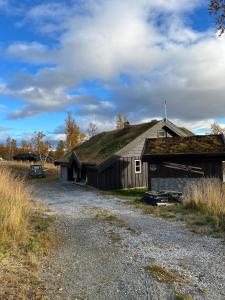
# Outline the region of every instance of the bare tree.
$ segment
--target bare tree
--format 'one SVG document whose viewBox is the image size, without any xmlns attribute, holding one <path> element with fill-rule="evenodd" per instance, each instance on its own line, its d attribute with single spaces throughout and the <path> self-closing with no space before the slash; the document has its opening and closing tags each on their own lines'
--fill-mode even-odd
<svg viewBox="0 0 225 300">
<path fill-rule="evenodd" d="M 88 136 L 91 137 L 95 136 L 98 132 L 98 128 L 96 124 L 91 122 L 90 122 L 87 130 Z"/>
<path fill-rule="evenodd" d="M 17 141 L 14 139 L 12 139 L 11 142 L 11 160 L 16 153 L 17 151 Z"/>
<path fill-rule="evenodd" d="M 34 149 L 38 154 L 42 163 L 46 162 L 48 156 L 51 149 L 51 143 L 48 141 L 44 141 L 44 139 L 46 136 L 46 134 L 44 132 L 40 131 L 38 132 L 34 132 L 34 136 L 31 140 Z"/>
<path fill-rule="evenodd" d="M 216 25 L 217 29 L 220 33 L 220 37 L 225 31 L 225 0 L 211 0 L 209 4 L 209 12 L 214 15 L 216 16 Z"/>
<path fill-rule="evenodd" d="M 220 125 L 215 122 L 211 125 L 211 130 L 213 134 L 225 134 L 225 129 L 223 129 Z"/>
<path fill-rule="evenodd" d="M 8 156 L 7 154 L 8 160 L 10 160 L 12 159 L 12 141 L 11 137 L 8 137 L 6 140 L 6 149 Z"/>
</svg>

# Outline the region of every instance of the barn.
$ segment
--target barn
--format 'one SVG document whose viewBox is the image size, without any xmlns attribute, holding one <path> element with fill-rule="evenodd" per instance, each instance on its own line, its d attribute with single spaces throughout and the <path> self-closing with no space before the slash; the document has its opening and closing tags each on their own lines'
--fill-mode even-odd
<svg viewBox="0 0 225 300">
<path fill-rule="evenodd" d="M 69 181 L 84 182 L 89 185 L 102 190 L 108 190 L 129 188 L 144 187 L 148 187 L 148 162 L 141 162 L 141 155 L 146 138 L 156 138 L 183 137 L 193 135 L 187 129 L 178 127 L 167 119 L 164 119 L 159 121 L 155 120 L 147 123 L 132 125 L 126 123 L 124 128 L 101 133 L 91 138 L 75 148 L 73 152 L 56 162 L 61 167 L 60 178 L 65 181 Z"/>
<path fill-rule="evenodd" d="M 223 182 L 223 161 L 225 161 L 225 140 L 224 135 L 198 135 L 186 137 L 173 137 L 169 139 L 147 139 L 145 143 L 142 155 L 142 162 L 148 164 L 148 182 L 149 190 L 155 191 L 166 190 L 174 190 L 183 192 L 188 183 L 197 181 L 204 178 L 209 178 L 212 180 L 218 180 Z"/>
</svg>

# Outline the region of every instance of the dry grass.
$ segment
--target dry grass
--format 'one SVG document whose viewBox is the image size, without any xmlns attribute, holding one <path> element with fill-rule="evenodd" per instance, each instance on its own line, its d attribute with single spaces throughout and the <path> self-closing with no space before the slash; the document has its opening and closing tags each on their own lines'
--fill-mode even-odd
<svg viewBox="0 0 225 300">
<path fill-rule="evenodd" d="M 32 201 L 30 192 L 27 190 L 25 182 L 21 177 L 12 172 L 12 169 L 6 166 L 0 168 L 0 299 L 42 299 L 44 289 L 43 284 L 38 277 L 38 268 L 44 257 L 48 254 L 50 249 L 55 246 L 55 231 L 52 218 L 45 214 L 43 207 L 33 202 Z"/>
<path fill-rule="evenodd" d="M 142 209 L 144 213 L 153 215 L 175 221 L 179 220 L 181 221 L 185 221 L 191 230 L 196 233 L 202 235 L 209 235 L 218 238 L 225 238 L 225 186 L 215 180 L 211 180 L 204 179 L 204 180 L 190 185 L 186 187 L 185 198 L 183 204 L 176 203 L 174 205 L 162 207 L 155 207 L 142 202 L 138 197 L 127 203 L 134 205 L 138 208 Z"/>
<path fill-rule="evenodd" d="M 191 184 L 187 187 L 185 192 L 186 196 L 184 202 L 184 207 L 201 212 L 201 213 L 209 215 L 213 219 L 215 227 L 225 230 L 225 189 L 223 185 L 219 182 L 214 181 L 210 180 L 204 180 L 197 183 Z"/>
<path fill-rule="evenodd" d="M 0 243 L 8 244 L 17 243 L 22 244 L 26 241 L 28 234 L 28 227 L 29 217 L 32 209 L 31 204 L 31 197 L 30 193 L 26 190 L 25 186 L 24 181 L 17 176 L 13 174 L 11 170 L 7 168 L 1 168 L 0 171 L 0 229 Z"/>
<path fill-rule="evenodd" d="M 29 174 L 30 166 L 34 163 L 29 162 L 17 161 L 2 161 L 4 162 L 0 162 L 0 167 L 6 167 L 12 170 L 13 173 L 22 179 L 30 183 L 44 183 L 58 178 L 58 169 L 54 164 L 50 163 L 45 163 L 43 167 L 45 171 L 46 177 L 47 178 L 41 178 L 35 179 L 29 178 Z M 36 163 L 39 164 L 39 163 L 40 162 Z"/>
</svg>

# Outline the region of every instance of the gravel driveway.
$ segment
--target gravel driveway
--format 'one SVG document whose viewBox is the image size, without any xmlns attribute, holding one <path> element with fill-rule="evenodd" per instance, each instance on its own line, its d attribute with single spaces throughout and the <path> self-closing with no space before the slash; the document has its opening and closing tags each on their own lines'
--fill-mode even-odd
<svg viewBox="0 0 225 300">
<path fill-rule="evenodd" d="M 47 282 L 46 299 L 159 299 L 174 299 L 177 291 L 190 295 L 195 299 L 225 299 L 225 245 L 222 240 L 195 234 L 188 230 L 183 223 L 171 221 L 144 214 L 139 210 L 130 205 L 124 200 L 108 196 L 88 188 L 76 186 L 75 184 L 64 184 L 55 182 L 46 184 L 32 186 L 35 195 L 59 215 L 58 225 L 63 233 L 63 239 L 60 243 L 59 249 L 50 259 L 48 265 L 43 271 L 42 278 Z M 178 272 L 183 280 L 167 284 L 156 281 L 146 267 L 152 265 L 159 265 Z M 106 211 L 109 217 L 117 215 L 116 222 L 108 222 L 104 217 Z"/>
</svg>

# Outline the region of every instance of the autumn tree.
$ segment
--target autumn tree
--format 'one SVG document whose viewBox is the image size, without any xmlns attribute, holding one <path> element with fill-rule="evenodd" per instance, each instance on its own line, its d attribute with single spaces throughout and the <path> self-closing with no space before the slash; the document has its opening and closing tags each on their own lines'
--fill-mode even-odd
<svg viewBox="0 0 225 300">
<path fill-rule="evenodd" d="M 120 115 L 122 114 L 118 114 L 116 117 L 116 127 L 117 129 L 121 129 L 124 128 L 124 125 L 127 121 L 127 117 L 125 116 Z"/>
<path fill-rule="evenodd" d="M 83 134 L 73 118 L 71 112 L 68 112 L 67 117 L 65 121 L 65 125 L 66 143 L 66 151 L 69 152 L 70 152 L 85 139 L 85 134 Z"/>
<path fill-rule="evenodd" d="M 31 141 L 28 145 L 28 152 L 31 152 L 32 153 L 34 149 L 33 148 L 32 142 Z"/>
<path fill-rule="evenodd" d="M 218 134 L 216 135 L 221 134 L 225 134 L 225 129 L 220 126 L 220 125 L 215 122 L 211 125 L 211 130 L 213 134 Z"/>
<path fill-rule="evenodd" d="M 98 128 L 96 124 L 91 122 L 90 122 L 87 130 L 88 136 L 91 137 L 95 136 L 98 132 Z"/>
<path fill-rule="evenodd" d="M 28 150 L 28 145 L 26 140 L 22 140 L 21 143 L 21 149 L 22 153 L 26 153 Z"/>
<path fill-rule="evenodd" d="M 65 152 L 65 146 L 66 146 L 64 141 L 62 140 L 60 140 L 57 145 L 55 153 L 55 157 L 58 158 L 63 157 L 63 156 Z"/>
<path fill-rule="evenodd" d="M 217 29 L 220 33 L 221 36 L 225 31 L 225 0 L 211 0 L 209 4 L 209 12 L 214 15 L 215 15 L 216 19 L 216 25 Z"/>
<path fill-rule="evenodd" d="M 31 140 L 34 150 L 39 154 L 40 159 L 43 163 L 46 162 L 47 159 L 49 155 L 50 149 L 51 151 L 52 146 L 50 141 L 45 141 L 44 139 L 46 136 L 44 132 L 40 131 L 36 132 L 34 132 L 34 135 L 32 139 Z"/>
</svg>

